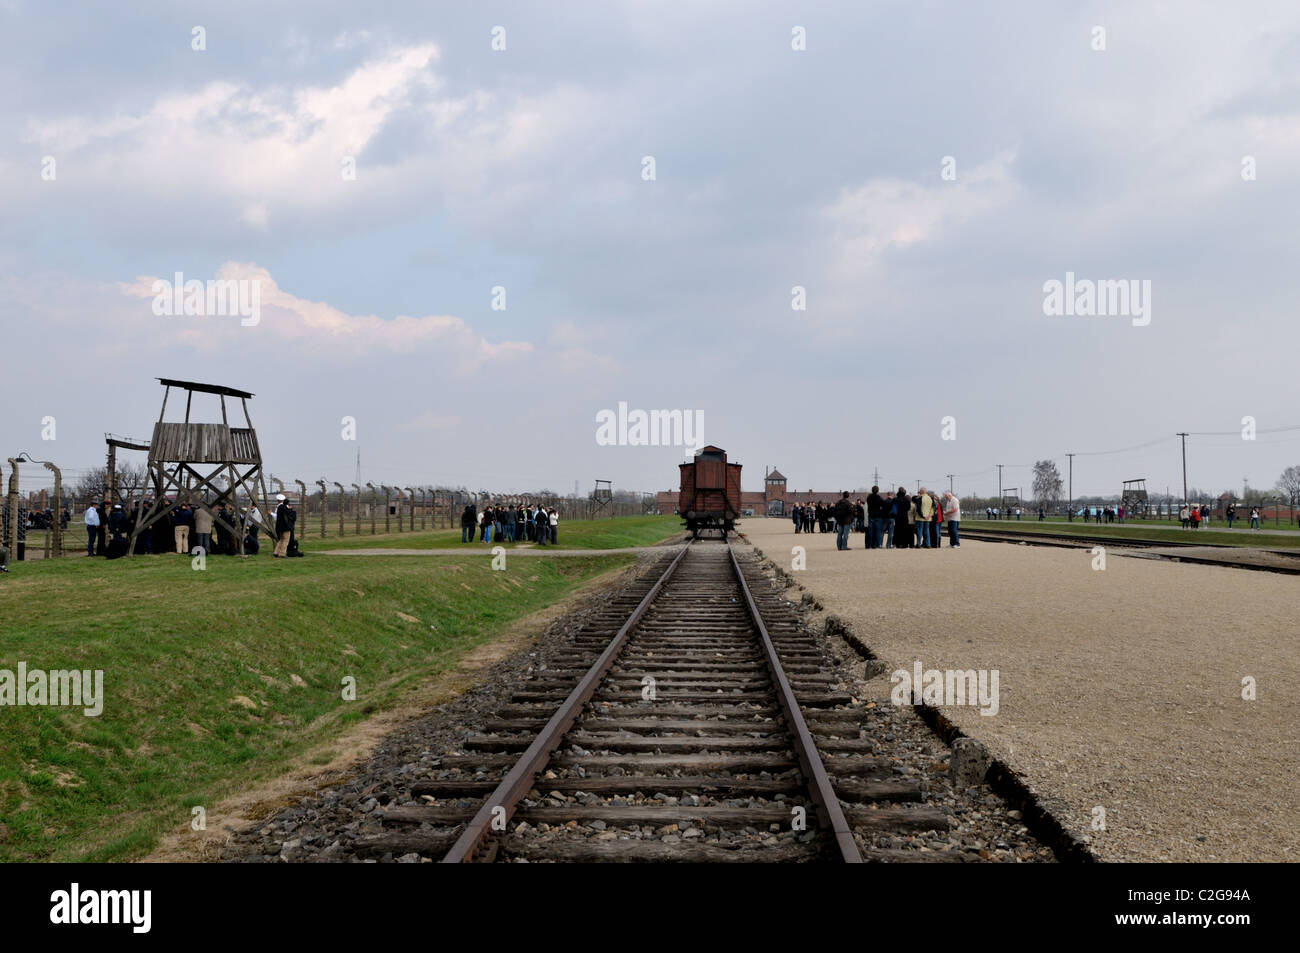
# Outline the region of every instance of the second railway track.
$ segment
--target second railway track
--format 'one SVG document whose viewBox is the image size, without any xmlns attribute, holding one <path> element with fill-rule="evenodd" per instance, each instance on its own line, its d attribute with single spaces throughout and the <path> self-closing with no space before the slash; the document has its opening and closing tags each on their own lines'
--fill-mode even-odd
<svg viewBox="0 0 1300 953">
<path fill-rule="evenodd" d="M 1165 541 L 1132 537 L 1058 533 L 1037 533 L 1031 530 L 1016 531 L 999 528 L 975 527 L 961 530 L 962 539 L 1063 548 L 1088 548 L 1097 546 L 1144 551 L 1155 558 L 1175 562 L 1295 575 L 1300 575 L 1300 553 L 1286 550 L 1264 550 L 1254 551 L 1242 548 L 1202 544 L 1189 540 Z M 1214 549 L 1221 551 L 1222 555 L 1213 554 Z"/>
</svg>

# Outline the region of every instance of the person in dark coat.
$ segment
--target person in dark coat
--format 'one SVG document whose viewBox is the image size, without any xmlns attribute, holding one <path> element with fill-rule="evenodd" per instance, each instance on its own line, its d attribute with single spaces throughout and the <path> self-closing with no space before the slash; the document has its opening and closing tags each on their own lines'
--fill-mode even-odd
<svg viewBox="0 0 1300 953">
<path fill-rule="evenodd" d="M 233 538 L 229 529 L 223 523 L 232 523 L 232 516 L 223 502 L 216 510 L 213 521 L 213 527 L 216 538 L 216 552 L 223 554 L 233 554 L 234 550 L 231 545 Z"/>
<path fill-rule="evenodd" d="M 166 553 L 174 549 L 174 538 L 170 515 L 166 515 L 154 522 L 151 527 L 153 538 L 153 549 L 155 553 L 161 554 Z"/>
<path fill-rule="evenodd" d="M 914 542 L 914 526 L 911 522 L 912 499 L 905 487 L 899 487 L 894 499 L 894 507 L 893 514 L 895 523 L 894 532 L 894 548 L 910 548 Z"/>
<path fill-rule="evenodd" d="M 467 503 L 462 512 L 461 517 L 462 543 L 473 542 L 475 534 L 475 527 L 477 522 L 477 518 L 475 508 L 472 503 Z"/>
<path fill-rule="evenodd" d="M 107 557 L 108 524 L 111 510 L 110 502 L 106 499 L 95 506 L 100 520 L 97 532 L 98 555 Z"/>
<path fill-rule="evenodd" d="M 273 553 L 274 557 L 279 558 L 287 557 L 289 545 L 291 541 L 293 528 L 296 521 L 296 513 L 289 504 L 284 494 L 277 494 L 276 499 L 278 504 L 274 513 L 276 543 Z"/>
<path fill-rule="evenodd" d="M 873 486 L 866 502 L 866 548 L 870 549 L 881 548 L 883 532 L 885 502 L 879 492 L 879 486 Z"/>
<path fill-rule="evenodd" d="M 837 545 L 837 550 L 848 550 L 854 511 L 853 503 L 849 498 L 849 491 L 843 491 L 841 498 L 834 506 L 833 513 L 836 525 Z"/>
</svg>

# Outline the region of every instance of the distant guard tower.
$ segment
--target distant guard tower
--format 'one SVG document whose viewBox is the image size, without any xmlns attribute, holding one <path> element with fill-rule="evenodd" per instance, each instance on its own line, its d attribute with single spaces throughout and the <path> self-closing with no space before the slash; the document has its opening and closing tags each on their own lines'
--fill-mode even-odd
<svg viewBox="0 0 1300 953">
<path fill-rule="evenodd" d="M 261 528 L 273 537 L 273 527 L 268 525 L 269 514 L 258 503 L 267 497 L 259 446 L 248 412 L 247 401 L 253 394 L 228 387 L 159 378 L 165 389 L 161 412 L 148 449 L 148 479 L 154 494 L 153 505 L 133 529 L 129 552 L 134 552 L 136 537 L 170 512 L 166 496 L 173 495 L 177 503 L 184 502 L 206 510 L 235 536 L 241 556 L 243 552 L 243 535 L 236 526 L 219 518 L 215 510 L 224 502 L 237 514 L 238 493 L 242 489 L 252 506 L 261 509 Z M 222 423 L 191 423 L 190 418 L 192 397 L 195 392 L 219 395 Z M 172 387 L 186 391 L 185 420 L 179 423 L 164 422 L 167 401 Z M 247 427 L 231 427 L 228 423 L 226 397 L 240 399 Z M 218 476 L 226 476 L 226 488 L 218 488 L 215 481 Z"/>
<path fill-rule="evenodd" d="M 592 519 L 607 505 L 613 500 L 612 481 L 597 479 L 595 485 L 591 498 L 594 503 Z"/>
<path fill-rule="evenodd" d="M 1139 515 L 1143 518 L 1148 517 L 1149 500 L 1144 478 L 1122 481 L 1121 504 L 1125 506 L 1127 514 Z"/>
</svg>

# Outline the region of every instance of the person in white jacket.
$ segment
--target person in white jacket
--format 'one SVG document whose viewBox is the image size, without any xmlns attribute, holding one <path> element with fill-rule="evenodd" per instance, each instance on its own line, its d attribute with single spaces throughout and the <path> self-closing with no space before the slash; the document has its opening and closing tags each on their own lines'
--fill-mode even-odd
<svg viewBox="0 0 1300 953">
<path fill-rule="evenodd" d="M 956 548 L 960 546 L 959 537 L 959 523 L 961 519 L 960 500 L 950 492 L 944 492 L 943 515 L 947 524 L 950 548 Z"/>
<path fill-rule="evenodd" d="M 95 556 L 95 545 L 100 524 L 100 517 L 97 509 L 93 504 L 86 509 L 83 517 L 88 534 L 88 556 Z"/>
</svg>

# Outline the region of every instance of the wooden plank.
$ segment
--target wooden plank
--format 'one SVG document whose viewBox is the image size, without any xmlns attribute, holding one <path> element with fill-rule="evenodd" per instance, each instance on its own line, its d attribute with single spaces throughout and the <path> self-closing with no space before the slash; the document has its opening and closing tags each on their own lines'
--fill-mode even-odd
<svg viewBox="0 0 1300 953">
<path fill-rule="evenodd" d="M 903 829 L 948 831 L 950 825 L 948 816 L 938 809 L 926 806 L 912 808 L 884 808 L 854 807 L 846 808 L 844 812 L 849 822 L 855 830 L 886 831 Z"/>
<path fill-rule="evenodd" d="M 778 845 L 767 847 L 760 845 L 737 847 L 687 842 L 666 844 L 661 841 L 649 841 L 630 838 L 597 841 L 591 838 L 542 839 L 530 837 L 512 837 L 501 841 L 502 856 L 523 858 L 532 861 L 547 861 L 577 863 L 600 863 L 619 862 L 642 863 L 791 863 L 812 862 L 818 859 L 821 850 L 816 843 L 783 842 Z"/>
<path fill-rule="evenodd" d="M 425 855 L 438 856 L 445 852 L 454 841 L 458 833 L 454 830 L 443 831 L 437 830 L 429 831 L 410 831 L 388 832 L 359 838 L 353 845 L 353 849 L 358 855 L 365 856 L 381 855 L 390 852 L 396 856 L 414 852 Z"/>
</svg>

